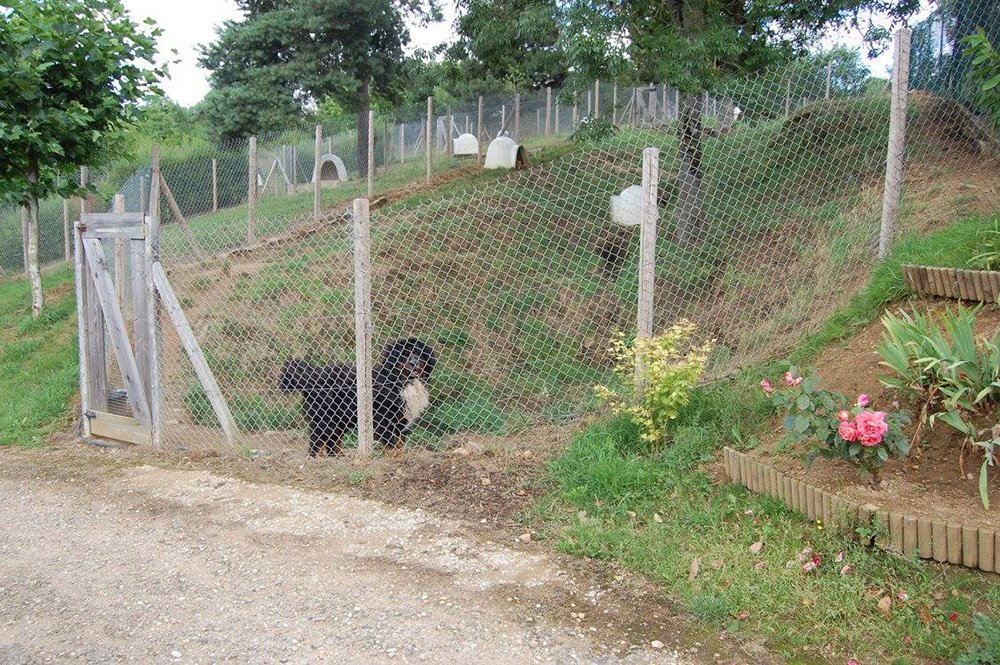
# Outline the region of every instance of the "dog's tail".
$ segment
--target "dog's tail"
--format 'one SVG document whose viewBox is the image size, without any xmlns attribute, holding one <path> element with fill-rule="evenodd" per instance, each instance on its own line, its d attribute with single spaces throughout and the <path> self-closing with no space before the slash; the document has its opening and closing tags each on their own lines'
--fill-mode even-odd
<svg viewBox="0 0 1000 665">
<path fill-rule="evenodd" d="M 279 377 L 279 389 L 285 392 L 308 391 L 330 391 L 351 389 L 356 383 L 356 373 L 353 367 L 344 365 L 316 366 L 302 359 L 293 358 L 285 361 Z"/>
</svg>

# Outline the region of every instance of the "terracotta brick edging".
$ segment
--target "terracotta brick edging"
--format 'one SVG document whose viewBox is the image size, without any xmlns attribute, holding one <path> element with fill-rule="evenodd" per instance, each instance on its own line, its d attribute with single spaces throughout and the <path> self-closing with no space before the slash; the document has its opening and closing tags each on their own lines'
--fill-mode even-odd
<svg viewBox="0 0 1000 665">
<path fill-rule="evenodd" d="M 876 520 L 888 527 L 888 536 L 878 538 L 876 544 L 881 548 L 907 554 L 915 553 L 921 558 L 961 565 L 987 572 L 1000 572 L 1000 534 L 991 528 L 955 523 L 940 519 L 891 511 L 869 503 L 861 504 L 790 477 L 742 452 L 726 447 L 723 451 L 725 472 L 733 482 L 744 486 L 749 490 L 784 502 L 789 508 L 814 520 L 822 520 L 824 527 L 852 534 L 858 525 L 871 525 Z"/>
<path fill-rule="evenodd" d="M 931 295 L 966 300 L 996 303 L 1000 294 L 1000 271 L 970 270 L 955 268 L 920 266 L 905 264 L 901 266 L 907 288 L 919 294 Z"/>
</svg>

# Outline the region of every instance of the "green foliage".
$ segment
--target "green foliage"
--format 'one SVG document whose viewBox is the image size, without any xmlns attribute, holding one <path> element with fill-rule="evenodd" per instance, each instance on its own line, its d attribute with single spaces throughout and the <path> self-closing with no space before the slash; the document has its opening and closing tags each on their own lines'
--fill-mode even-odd
<svg viewBox="0 0 1000 665">
<path fill-rule="evenodd" d="M 908 411 L 886 412 L 868 410 L 868 396 L 860 394 L 854 405 L 849 405 L 848 399 L 840 393 L 819 389 L 819 377 L 815 375 L 802 376 L 794 365 L 784 374 L 785 388 L 774 389 L 766 379 L 761 381 L 765 392 L 772 394 L 772 404 L 785 414 L 783 425 L 786 440 L 807 446 L 805 461 L 808 468 L 817 457 L 839 458 L 854 464 L 869 475 L 874 483 L 881 481 L 881 468 L 891 457 L 902 458 L 909 454 L 910 443 L 901 430 L 912 418 Z"/>
<path fill-rule="evenodd" d="M 973 626 L 978 641 L 970 646 L 968 650 L 955 661 L 955 665 L 994 665 L 1000 662 L 1000 621 L 992 619 L 984 614 L 976 614 L 973 618 Z"/>
<path fill-rule="evenodd" d="M 66 426 L 66 415 L 77 388 L 77 355 L 75 345 L 75 301 L 72 285 L 73 276 L 70 268 L 61 269 L 43 274 L 43 285 L 50 293 L 50 306 L 37 318 L 32 317 L 27 306 L 29 285 L 24 279 L 0 281 L 0 393 L 3 403 L 0 413 L 0 446 L 31 446 L 40 444 L 46 436 Z"/>
<path fill-rule="evenodd" d="M 898 316 L 888 313 L 883 317 L 884 333 L 876 349 L 881 357 L 881 363 L 893 372 L 881 382 L 924 403 L 920 413 L 921 421 L 933 426 L 938 419 L 962 433 L 964 443 L 982 448 L 984 457 L 980 472 L 980 492 L 984 506 L 988 508 L 987 478 L 988 468 L 994 466 L 994 450 L 1000 441 L 1000 434 L 995 427 L 980 431 L 976 423 L 994 412 L 1000 399 L 1000 329 L 989 339 L 976 337 L 974 327 L 978 308 L 970 310 L 960 305 L 945 312 L 942 327 L 928 314 L 900 312 Z"/>
<path fill-rule="evenodd" d="M 992 229 L 985 229 L 978 235 L 979 246 L 981 250 L 978 254 L 969 259 L 967 266 L 974 269 L 993 270 L 1000 269 L 1000 219 L 994 220 Z"/>
<path fill-rule="evenodd" d="M 647 444 L 657 445 L 663 441 L 667 428 L 690 402 L 691 395 L 703 373 L 714 343 L 710 341 L 695 345 L 696 326 L 688 320 L 681 320 L 662 333 L 650 338 L 637 338 L 632 345 L 626 345 L 623 339 L 616 340 L 611 351 L 616 360 L 615 372 L 619 381 L 612 387 L 602 385 L 597 387 L 598 396 L 617 414 L 630 416 L 642 429 L 641 439 Z"/>
<path fill-rule="evenodd" d="M 11 0 L 0 25 L 0 200 L 20 204 L 55 193 L 67 194 L 74 190 L 73 177 L 76 167 L 96 164 L 109 146 L 109 138 L 136 118 L 138 104 L 153 88 L 161 70 L 143 68 L 141 62 L 154 60 L 156 30 L 145 32 L 130 21 L 120 0 Z"/>
<path fill-rule="evenodd" d="M 987 112 L 991 117 L 995 125 L 1000 129 L 1000 54 L 991 43 L 984 29 L 979 27 L 974 34 L 967 36 L 960 40 L 965 47 L 964 55 L 971 59 L 971 65 L 968 75 L 976 90 L 976 100 Z"/>
<path fill-rule="evenodd" d="M 450 81 L 462 85 L 469 79 L 502 83 L 514 89 L 538 89 L 547 86 L 560 86 L 567 75 L 567 59 L 558 42 L 562 23 L 562 11 L 557 0 L 460 0 L 459 4 L 463 9 L 456 22 L 457 40 L 447 51 L 450 64 L 448 71 Z"/>
<path fill-rule="evenodd" d="M 602 117 L 583 117 L 570 134 L 569 140 L 577 144 L 590 144 L 599 142 L 609 138 L 617 133 L 618 129 L 609 119 Z"/>
</svg>

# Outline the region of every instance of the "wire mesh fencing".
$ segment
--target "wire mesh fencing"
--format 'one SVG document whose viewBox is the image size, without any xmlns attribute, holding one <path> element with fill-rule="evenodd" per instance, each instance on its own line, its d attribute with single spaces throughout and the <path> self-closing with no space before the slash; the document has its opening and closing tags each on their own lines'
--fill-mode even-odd
<svg viewBox="0 0 1000 665">
<path fill-rule="evenodd" d="M 544 424 L 569 424 L 597 407 L 594 385 L 613 381 L 610 341 L 636 335 L 639 283 L 647 272 L 655 279 L 654 332 L 684 318 L 696 323 L 701 339 L 716 341 L 706 376 L 711 380 L 790 351 L 857 293 L 877 262 L 883 216 L 892 95 L 887 82 L 872 85 L 815 62 L 770 70 L 699 95 L 684 95 L 655 84 L 592 90 L 589 109 L 578 94 L 554 93 L 551 106 L 542 95 L 484 100 L 481 125 L 478 103 L 436 116 L 453 142 L 464 134 L 491 136 L 519 130 L 524 141 L 546 136 L 544 113 L 549 110 L 549 137 L 589 114 L 616 114 L 613 127 L 560 158 L 467 186 L 435 199 L 391 198 L 373 205 L 370 222 L 371 308 L 360 308 L 372 327 L 374 438 L 390 453 L 403 447 L 449 448 L 475 437 L 501 437 Z M 364 191 L 339 184 L 344 199 L 324 198 L 318 220 L 310 208 L 289 213 L 260 202 L 256 240 L 220 224 L 191 222 L 201 253 L 165 222 L 162 260 L 240 434 L 234 445 L 222 438 L 219 419 L 174 330 L 164 326 L 162 349 L 163 445 L 273 456 L 336 453 L 355 445 L 356 391 L 357 254 L 350 199 Z M 916 91 L 910 93 L 905 149 L 898 165 L 905 178 L 897 232 L 930 226 L 963 210 L 997 213 L 1000 187 L 994 135 L 969 108 L 952 98 Z M 655 265 L 642 266 L 639 255 L 644 148 L 657 148 Z M 402 160 L 422 148 L 406 123 L 382 130 L 387 154 Z M 962 203 L 944 186 L 950 207 L 931 212 L 920 207 L 948 182 L 968 184 Z M 288 157 L 290 142 L 281 139 L 258 142 L 259 166 Z M 446 145 L 433 145 L 437 159 L 451 158 Z"/>
</svg>

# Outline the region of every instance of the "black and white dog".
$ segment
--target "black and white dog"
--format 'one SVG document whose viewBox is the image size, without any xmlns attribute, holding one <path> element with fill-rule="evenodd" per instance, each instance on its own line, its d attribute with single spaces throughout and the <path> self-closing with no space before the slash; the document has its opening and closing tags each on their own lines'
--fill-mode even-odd
<svg viewBox="0 0 1000 665">
<path fill-rule="evenodd" d="M 395 340 L 385 347 L 378 362 L 373 369 L 374 436 L 393 457 L 401 454 L 405 440 L 429 405 L 429 379 L 436 363 L 436 355 L 428 344 L 417 338 Z M 317 366 L 300 359 L 289 359 L 284 363 L 279 380 L 279 388 L 285 392 L 302 392 L 302 413 L 309 426 L 310 438 L 309 455 L 315 457 L 322 447 L 328 455 L 341 455 L 344 432 L 357 426 L 357 398 L 356 367 L 346 364 Z"/>
</svg>

